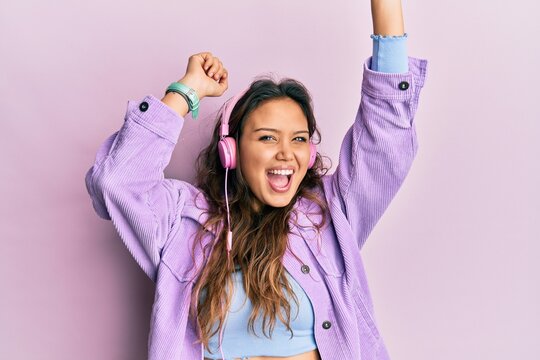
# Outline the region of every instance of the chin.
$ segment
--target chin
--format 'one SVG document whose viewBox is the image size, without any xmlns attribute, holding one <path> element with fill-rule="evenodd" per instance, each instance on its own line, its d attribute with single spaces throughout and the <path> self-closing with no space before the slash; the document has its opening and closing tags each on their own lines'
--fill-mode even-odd
<svg viewBox="0 0 540 360">
<path fill-rule="evenodd" d="M 269 206 L 271 206 L 277 208 L 281 208 L 286 206 L 289 205 L 292 199 L 286 199 L 288 200 L 278 201 L 273 201 L 267 204 Z"/>
<path fill-rule="evenodd" d="M 265 194 L 264 198 L 261 202 L 268 206 L 271 206 L 277 208 L 281 208 L 289 205 L 293 199 L 298 189 L 291 188 L 286 194 L 277 194 L 270 192 Z"/>
</svg>

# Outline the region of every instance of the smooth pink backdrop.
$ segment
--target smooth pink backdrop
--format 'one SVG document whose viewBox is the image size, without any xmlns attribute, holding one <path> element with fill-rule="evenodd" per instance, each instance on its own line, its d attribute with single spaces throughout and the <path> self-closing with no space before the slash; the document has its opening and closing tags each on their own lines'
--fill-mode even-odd
<svg viewBox="0 0 540 360">
<path fill-rule="evenodd" d="M 208 138 L 213 116 L 222 102 L 244 87 L 257 75 L 270 72 L 299 79 L 311 90 L 324 141 L 319 149 L 336 162 L 341 139 L 355 117 L 360 97 L 363 61 L 371 54 L 371 18 L 369 1 L 318 2 L 308 1 L 105 1 L 0 1 L 0 141 L 2 201 L 0 207 L 0 359 L 145 360 L 154 286 L 131 258 L 111 224 L 94 214 L 83 180 L 101 142 L 121 126 L 128 99 L 140 100 L 147 94 L 161 96 L 167 85 L 183 76 L 189 55 L 208 50 L 220 57 L 230 72 L 230 87 L 223 97 L 203 99 L 199 121 L 188 120 L 165 176 L 193 180 L 193 160 Z M 540 160 L 539 132 L 540 52 L 537 39 L 540 4 L 535 1 L 452 1 L 402 0 L 410 56 L 429 59 L 429 71 L 416 119 L 420 149 L 407 180 L 372 234 L 363 252 L 381 331 L 393 359 L 417 360 L 540 359 L 538 340 L 540 332 Z"/>
</svg>

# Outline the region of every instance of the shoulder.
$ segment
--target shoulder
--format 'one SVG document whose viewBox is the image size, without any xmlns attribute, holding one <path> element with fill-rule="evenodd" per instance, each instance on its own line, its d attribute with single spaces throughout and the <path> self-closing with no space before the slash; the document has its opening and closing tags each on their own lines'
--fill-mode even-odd
<svg viewBox="0 0 540 360">
<path fill-rule="evenodd" d="M 178 215 L 182 217 L 191 219 L 202 225 L 206 222 L 209 205 L 204 192 L 198 187 L 188 182 L 175 179 L 169 179 L 172 185 L 178 190 L 179 198 Z"/>
</svg>

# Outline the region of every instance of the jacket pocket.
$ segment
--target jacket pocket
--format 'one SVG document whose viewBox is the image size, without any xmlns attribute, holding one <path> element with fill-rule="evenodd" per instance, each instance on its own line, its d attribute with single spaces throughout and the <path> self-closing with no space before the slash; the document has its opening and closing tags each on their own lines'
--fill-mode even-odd
<svg viewBox="0 0 540 360">
<path fill-rule="evenodd" d="M 325 255 L 319 254 L 314 254 L 316 260 L 319 265 L 323 270 L 326 276 L 335 277 L 342 277 L 344 273 L 344 268 L 341 257 L 333 257 Z"/>
<path fill-rule="evenodd" d="M 307 237 L 303 236 L 305 242 L 319 265 L 327 276 L 334 277 L 341 277 L 344 273 L 344 265 L 343 256 L 334 232 L 326 228 L 320 235 L 315 231 L 310 231 Z"/>
</svg>

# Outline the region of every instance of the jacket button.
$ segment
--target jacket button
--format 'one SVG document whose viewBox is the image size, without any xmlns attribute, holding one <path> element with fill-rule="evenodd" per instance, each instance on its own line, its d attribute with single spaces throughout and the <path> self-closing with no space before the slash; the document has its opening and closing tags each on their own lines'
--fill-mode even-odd
<svg viewBox="0 0 540 360">
<path fill-rule="evenodd" d="M 141 103 L 139 107 L 140 111 L 145 112 L 148 108 L 149 107 L 148 103 L 144 101 L 144 102 Z"/>
<path fill-rule="evenodd" d="M 322 327 L 325 329 L 329 329 L 331 326 L 332 325 L 330 321 L 325 321 L 322 323 Z"/>
<path fill-rule="evenodd" d="M 302 273 L 307 274 L 311 271 L 310 270 L 309 266 L 304 264 L 304 265 L 301 266 L 301 269 Z"/>
<path fill-rule="evenodd" d="M 399 83 L 399 86 L 398 84 L 400 90 L 407 90 L 409 87 L 409 83 L 407 81 L 403 81 Z"/>
</svg>

